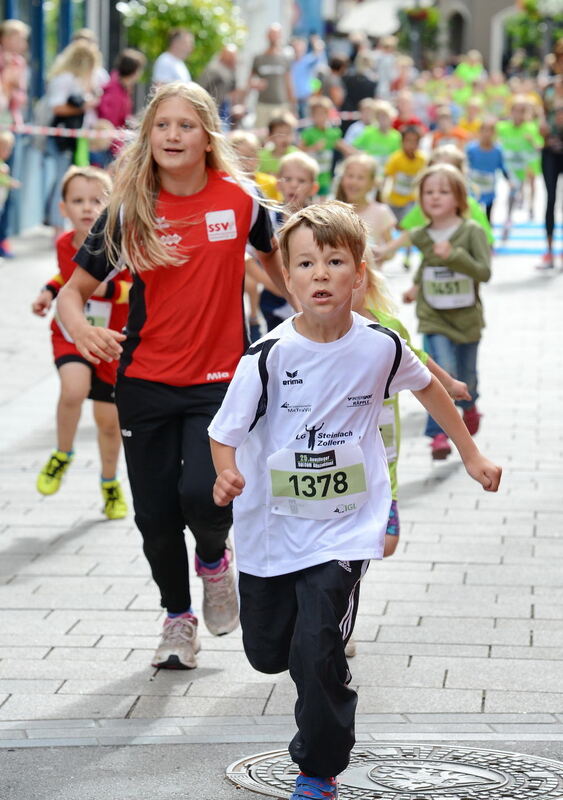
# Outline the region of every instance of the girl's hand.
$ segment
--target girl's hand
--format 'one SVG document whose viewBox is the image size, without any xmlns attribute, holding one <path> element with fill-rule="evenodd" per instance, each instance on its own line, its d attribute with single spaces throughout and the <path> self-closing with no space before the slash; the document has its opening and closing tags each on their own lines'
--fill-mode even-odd
<svg viewBox="0 0 563 800">
<path fill-rule="evenodd" d="M 468 390 L 467 384 L 461 381 L 452 378 L 451 380 L 445 388 L 452 399 L 457 400 L 464 400 L 471 401 L 472 397 Z"/>
<path fill-rule="evenodd" d="M 75 344 L 80 353 L 91 363 L 98 364 L 102 361 L 110 362 L 119 358 L 121 354 L 122 350 L 120 343 L 126 339 L 126 335 L 114 330 L 93 326 L 84 321 L 78 332 L 74 331 L 73 335 Z"/>
<path fill-rule="evenodd" d="M 42 290 L 36 299 L 31 305 L 31 309 L 33 313 L 44 318 L 51 306 L 53 301 L 53 294 L 48 290 Z"/>
<path fill-rule="evenodd" d="M 465 463 L 465 467 L 469 475 L 482 485 L 483 489 L 490 492 L 497 492 L 500 483 L 502 472 L 502 468 L 494 464 L 479 453 L 474 459 L 471 459 Z"/>
<path fill-rule="evenodd" d="M 213 498 L 216 505 L 221 506 L 226 506 L 237 496 L 241 494 L 245 485 L 245 480 L 241 473 L 236 470 L 230 469 L 224 469 L 217 477 L 213 489 Z"/>
<path fill-rule="evenodd" d="M 402 298 L 404 303 L 410 303 L 415 301 L 417 297 L 418 293 L 418 286 L 414 285 L 407 290 L 403 293 Z"/>
<path fill-rule="evenodd" d="M 445 241 L 441 242 L 436 242 L 433 247 L 433 251 L 436 256 L 446 259 L 450 256 L 452 251 L 452 247 L 449 241 Z"/>
</svg>

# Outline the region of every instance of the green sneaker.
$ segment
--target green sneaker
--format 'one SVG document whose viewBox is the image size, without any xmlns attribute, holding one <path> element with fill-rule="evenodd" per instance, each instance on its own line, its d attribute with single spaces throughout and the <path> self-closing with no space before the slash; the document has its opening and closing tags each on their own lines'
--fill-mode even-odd
<svg viewBox="0 0 563 800">
<path fill-rule="evenodd" d="M 117 480 L 102 482 L 101 487 L 102 494 L 104 501 L 103 513 L 110 519 L 121 519 L 127 516 L 128 508 L 120 482 Z"/>
<path fill-rule="evenodd" d="M 59 490 L 63 477 L 73 459 L 73 455 L 69 455 L 64 451 L 54 450 L 49 459 L 41 471 L 37 479 L 36 486 L 38 491 L 44 495 L 51 495 L 55 493 Z"/>
</svg>

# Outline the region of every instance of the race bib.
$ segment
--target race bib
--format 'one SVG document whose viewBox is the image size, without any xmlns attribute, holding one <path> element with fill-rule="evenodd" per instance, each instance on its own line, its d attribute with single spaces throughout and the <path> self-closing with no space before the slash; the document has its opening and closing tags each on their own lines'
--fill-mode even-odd
<svg viewBox="0 0 563 800">
<path fill-rule="evenodd" d="M 93 299 L 89 299 L 86 303 L 84 309 L 85 316 L 88 323 L 96 327 L 109 327 L 109 322 L 111 315 L 112 307 L 111 303 Z"/>
<path fill-rule="evenodd" d="M 489 195 L 494 193 L 495 185 L 495 173 L 487 172 L 475 169 L 470 170 L 470 180 L 475 186 L 479 196 L 484 195 Z"/>
<path fill-rule="evenodd" d="M 111 303 L 93 299 L 89 299 L 84 306 L 84 313 L 88 323 L 96 327 L 109 327 L 109 323 L 111 315 L 112 307 Z M 74 344 L 74 341 L 64 326 L 57 313 L 55 317 L 58 326 L 66 341 Z"/>
<path fill-rule="evenodd" d="M 504 154 L 504 159 L 507 171 L 512 172 L 520 171 L 526 168 L 528 163 L 530 154 L 525 151 L 518 151 L 506 152 Z M 531 154 L 537 157 L 536 152 Z"/>
<path fill-rule="evenodd" d="M 334 519 L 354 513 L 366 502 L 368 496 L 363 452 L 358 445 L 344 444 L 333 449 L 317 452 L 298 452 L 288 449 L 278 450 L 267 459 L 271 492 L 270 509 L 275 514 L 321 520 Z"/>
<path fill-rule="evenodd" d="M 326 150 L 322 150 L 315 153 L 315 158 L 319 166 L 319 171 L 322 173 L 330 173 L 332 169 L 333 155 L 333 151 L 328 149 Z"/>
<path fill-rule="evenodd" d="M 393 192 L 400 196 L 408 196 L 412 195 L 416 176 L 407 174 L 402 172 L 396 172 L 393 188 Z"/>
<path fill-rule="evenodd" d="M 395 409 L 393 405 L 383 404 L 378 420 L 378 426 L 383 442 L 388 463 L 396 461 L 398 457 L 397 443 L 396 424 Z"/>
<path fill-rule="evenodd" d="M 473 306 L 475 302 L 475 290 L 474 281 L 467 275 L 453 271 L 444 266 L 431 267 L 427 265 L 423 271 L 422 289 L 426 302 L 433 308 L 440 310 L 455 309 Z"/>
</svg>

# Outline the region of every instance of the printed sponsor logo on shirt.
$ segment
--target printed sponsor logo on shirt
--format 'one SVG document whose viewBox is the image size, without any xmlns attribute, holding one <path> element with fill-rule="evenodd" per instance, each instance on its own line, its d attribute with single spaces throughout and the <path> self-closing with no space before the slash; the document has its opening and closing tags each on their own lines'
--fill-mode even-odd
<svg viewBox="0 0 563 800">
<path fill-rule="evenodd" d="M 298 369 L 292 372 L 286 370 L 284 374 L 288 377 L 282 380 L 282 384 L 285 386 L 290 385 L 303 384 L 303 380 L 297 377 L 298 375 Z"/>
<path fill-rule="evenodd" d="M 338 565 L 344 569 L 348 572 L 351 573 L 351 569 L 350 562 L 348 561 L 338 561 Z"/>
<path fill-rule="evenodd" d="M 220 371 L 218 372 L 213 372 L 207 373 L 206 380 L 209 381 L 217 381 L 231 378 L 230 372 Z"/>
<path fill-rule="evenodd" d="M 295 452 L 295 463 L 296 469 L 304 469 L 306 470 L 317 469 L 321 470 L 330 468 L 336 466 L 336 459 L 334 451 L 329 451 L 322 453 L 305 453 Z"/>
<path fill-rule="evenodd" d="M 170 223 L 167 221 L 165 217 L 157 217 L 156 222 L 156 229 L 159 230 L 165 229 L 170 227 Z"/>
<path fill-rule="evenodd" d="M 286 402 L 281 405 L 281 408 L 286 409 L 290 413 L 306 413 L 311 411 L 311 404 L 291 404 L 288 402 Z"/>
<path fill-rule="evenodd" d="M 332 432 L 321 431 L 324 425 L 324 421 L 321 425 L 315 426 L 305 427 L 305 432 L 296 435 L 296 440 L 303 440 L 308 437 L 307 446 L 309 450 L 313 450 L 317 447 L 333 447 L 344 443 L 353 436 L 353 430 Z"/>
<path fill-rule="evenodd" d="M 356 407 L 370 405 L 372 401 L 373 394 L 366 394 L 368 395 L 347 396 L 347 407 Z"/>
<path fill-rule="evenodd" d="M 334 513 L 340 514 L 341 513 L 346 513 L 352 511 L 356 509 L 356 503 L 349 503 L 345 504 L 340 504 L 334 509 Z"/>
<path fill-rule="evenodd" d="M 121 433 L 122 437 L 127 438 L 132 437 L 132 433 L 131 430 L 127 429 L 121 429 Z"/>
<path fill-rule="evenodd" d="M 208 239 L 210 242 L 234 239 L 237 237 L 237 232 L 235 214 L 233 209 L 222 210 L 206 213 L 205 217 Z"/>
<path fill-rule="evenodd" d="M 182 240 L 180 235 L 176 233 L 172 234 L 167 234 L 159 237 L 163 245 L 173 246 L 180 243 Z"/>
</svg>

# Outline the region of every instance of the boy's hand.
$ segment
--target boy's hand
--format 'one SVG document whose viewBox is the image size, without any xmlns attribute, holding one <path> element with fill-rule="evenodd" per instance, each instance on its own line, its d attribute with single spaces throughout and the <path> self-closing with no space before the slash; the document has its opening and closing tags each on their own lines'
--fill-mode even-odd
<svg viewBox="0 0 563 800">
<path fill-rule="evenodd" d="M 47 313 L 51 306 L 53 301 L 53 294 L 47 290 L 42 290 L 39 294 L 35 301 L 31 305 L 32 312 L 36 315 L 44 317 Z"/>
<path fill-rule="evenodd" d="M 468 460 L 465 464 L 466 470 L 470 476 L 480 483 L 485 491 L 493 492 L 497 491 L 500 483 L 502 472 L 502 468 L 494 464 L 479 453 L 476 458 Z"/>
<path fill-rule="evenodd" d="M 452 378 L 451 380 L 445 388 L 452 399 L 457 400 L 464 400 L 471 401 L 472 397 L 468 390 L 467 384 L 461 381 Z"/>
<path fill-rule="evenodd" d="M 404 303 L 410 303 L 415 301 L 417 297 L 418 293 L 418 286 L 414 285 L 407 290 L 403 293 L 402 298 Z"/>
<path fill-rule="evenodd" d="M 445 241 L 441 242 L 436 242 L 433 247 L 433 251 L 436 256 L 447 259 L 450 255 L 452 251 L 452 247 L 449 241 Z"/>
<path fill-rule="evenodd" d="M 217 477 L 213 489 L 213 498 L 216 505 L 221 506 L 226 506 L 237 496 L 241 494 L 245 485 L 245 481 L 241 473 L 232 469 L 224 469 Z"/>
<path fill-rule="evenodd" d="M 81 326 L 78 332 L 73 332 L 74 342 L 81 355 L 92 363 L 98 364 L 102 361 L 110 362 L 119 358 L 121 354 L 122 350 L 120 343 L 126 339 L 125 335 L 117 331 L 110 329 L 92 326 L 85 321 Z"/>
</svg>

